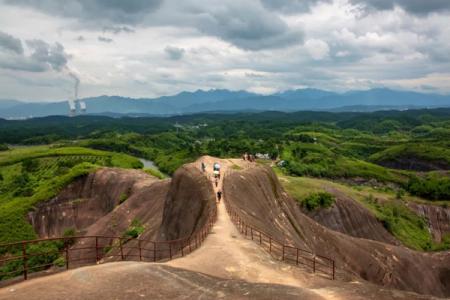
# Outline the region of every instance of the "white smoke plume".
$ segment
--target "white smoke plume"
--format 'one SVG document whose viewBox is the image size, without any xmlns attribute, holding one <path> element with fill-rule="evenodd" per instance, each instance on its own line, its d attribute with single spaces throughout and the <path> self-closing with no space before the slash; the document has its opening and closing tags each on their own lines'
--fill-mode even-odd
<svg viewBox="0 0 450 300">
<path fill-rule="evenodd" d="M 74 79 L 74 99 L 77 100 L 78 98 L 78 94 L 79 90 L 80 80 L 76 74 L 69 69 L 68 70 L 68 75 L 72 78 Z"/>
</svg>

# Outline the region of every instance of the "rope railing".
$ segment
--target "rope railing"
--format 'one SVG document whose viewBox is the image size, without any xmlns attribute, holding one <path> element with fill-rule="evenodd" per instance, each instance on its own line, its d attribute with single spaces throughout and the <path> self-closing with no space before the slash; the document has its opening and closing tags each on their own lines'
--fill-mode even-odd
<svg viewBox="0 0 450 300">
<path fill-rule="evenodd" d="M 228 201 L 224 201 L 228 213 L 232 221 L 240 232 L 242 234 L 246 237 L 256 242 L 266 250 L 274 257 L 279 260 L 292 264 L 305 267 L 315 273 L 322 274 L 333 280 L 335 279 L 335 262 L 334 260 L 324 256 L 318 255 L 308 250 L 291 245 L 286 244 L 274 238 L 269 234 L 253 226 L 246 223 L 242 218 L 237 211 Z"/>
<path fill-rule="evenodd" d="M 111 261 L 134 261 L 159 262 L 185 256 L 199 247 L 210 232 L 217 218 L 217 205 L 203 227 L 191 236 L 174 240 L 164 241 L 157 241 L 135 238 L 115 236 L 100 236 L 102 235 L 64 237 L 29 240 L 10 243 L 0 244 L 0 277 L 0 281 L 21 276 L 27 281 L 30 273 L 48 270 L 54 267 L 61 270 Z M 41 249 L 49 249 L 48 252 Z"/>
</svg>

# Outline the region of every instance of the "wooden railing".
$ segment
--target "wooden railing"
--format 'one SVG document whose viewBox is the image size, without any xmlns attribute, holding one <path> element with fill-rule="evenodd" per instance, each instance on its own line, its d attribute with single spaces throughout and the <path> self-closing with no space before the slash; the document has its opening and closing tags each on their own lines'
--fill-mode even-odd
<svg viewBox="0 0 450 300">
<path fill-rule="evenodd" d="M 275 258 L 285 262 L 293 264 L 297 266 L 302 266 L 315 273 L 321 274 L 333 280 L 335 279 L 335 262 L 334 260 L 324 256 L 318 255 L 308 250 L 284 243 L 276 239 L 269 234 L 245 222 L 238 212 L 238 210 L 227 201 L 224 202 L 228 213 L 232 221 L 237 227 L 241 234 L 257 243 L 271 254 Z"/>
<path fill-rule="evenodd" d="M 165 241 L 155 241 L 136 238 L 112 236 L 80 236 L 27 240 L 12 243 L 0 244 L 0 281 L 6 279 L 22 276 L 24 280 L 28 279 L 30 273 L 53 269 L 61 270 L 112 261 L 141 261 L 154 262 L 168 260 L 188 254 L 198 248 L 206 238 L 217 218 L 217 206 L 203 227 L 193 235 L 180 239 Z"/>
</svg>

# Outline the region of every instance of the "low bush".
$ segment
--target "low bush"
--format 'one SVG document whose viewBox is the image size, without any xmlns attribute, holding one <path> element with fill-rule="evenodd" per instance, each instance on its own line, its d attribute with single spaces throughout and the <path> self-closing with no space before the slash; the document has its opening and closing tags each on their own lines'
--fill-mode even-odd
<svg viewBox="0 0 450 300">
<path fill-rule="evenodd" d="M 413 176 L 409 181 L 406 187 L 409 192 L 414 195 L 420 196 L 432 200 L 450 200 L 450 177 L 445 176 L 433 173 L 431 173 L 424 177 Z"/>
<path fill-rule="evenodd" d="M 302 202 L 303 207 L 305 207 L 308 211 L 312 211 L 317 209 L 320 208 L 326 208 L 330 207 L 334 204 L 335 200 L 335 196 L 331 194 L 326 192 L 319 192 L 317 193 L 313 193 L 307 196 Z"/>
<path fill-rule="evenodd" d="M 138 236 L 144 232 L 145 228 L 139 219 L 135 218 L 131 223 L 129 227 L 125 233 L 123 237 L 138 238 Z"/>
</svg>

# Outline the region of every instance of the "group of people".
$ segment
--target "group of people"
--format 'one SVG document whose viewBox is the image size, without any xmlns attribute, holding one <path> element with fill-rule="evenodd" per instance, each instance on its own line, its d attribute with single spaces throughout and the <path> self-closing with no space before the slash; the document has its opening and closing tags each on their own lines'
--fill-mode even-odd
<svg viewBox="0 0 450 300">
<path fill-rule="evenodd" d="M 216 161 L 213 165 L 213 171 L 215 187 L 218 188 L 218 184 L 220 179 L 221 174 L 220 171 L 221 165 L 217 162 Z M 216 195 L 219 203 L 222 197 L 222 193 L 220 189 L 218 189 Z M 206 165 L 203 161 L 201 164 L 201 166 L 202 172 L 206 172 Z"/>
<path fill-rule="evenodd" d="M 255 156 L 253 154 L 249 154 L 246 152 L 242 155 L 242 159 L 245 161 L 254 162 L 255 160 Z"/>
</svg>

